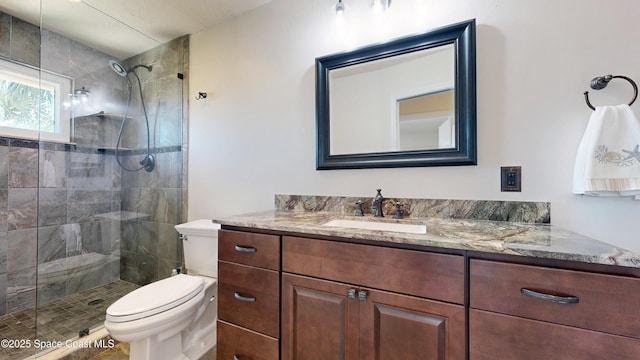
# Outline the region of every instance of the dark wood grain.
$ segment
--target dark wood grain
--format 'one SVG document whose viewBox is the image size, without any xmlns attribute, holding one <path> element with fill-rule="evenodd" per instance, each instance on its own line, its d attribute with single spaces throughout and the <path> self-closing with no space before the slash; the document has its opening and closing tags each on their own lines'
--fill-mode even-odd
<svg viewBox="0 0 640 360">
<path fill-rule="evenodd" d="M 360 325 L 360 359 L 447 360 L 464 360 L 466 355 L 465 311 L 463 306 L 451 304 L 377 290 L 364 289 L 368 294 L 367 301 L 359 301 Z"/>
<path fill-rule="evenodd" d="M 372 246 L 284 236 L 282 242 L 283 271 L 306 275 L 364 286 L 435 299 L 461 304 L 464 302 L 464 257 L 460 256 Z"/>
<path fill-rule="evenodd" d="M 469 313 L 469 335 L 470 359 L 477 360 L 517 359 L 590 360 L 612 359 L 619 360 L 637 360 L 640 355 L 640 341 L 636 339 L 527 319 L 471 309 Z"/>
<path fill-rule="evenodd" d="M 279 360 L 278 339 L 266 336 L 262 334 L 219 320 L 217 323 L 217 359 L 224 359 L 233 360 L 235 355 L 240 360 Z"/>
<path fill-rule="evenodd" d="M 348 299 L 347 292 L 352 287 L 345 284 L 309 278 L 288 274 L 282 274 L 282 317 L 281 360 L 288 360 L 301 359 L 307 360 L 348 359 L 358 359 L 358 304 L 356 299 Z"/>
<path fill-rule="evenodd" d="M 265 268 L 273 270 L 280 270 L 280 237 L 276 235 L 272 235 L 223 230 L 219 230 L 218 239 L 218 259 L 252 266 Z M 240 252 L 236 250 L 236 246 L 255 248 L 256 252 Z"/>
<path fill-rule="evenodd" d="M 274 337 L 279 337 L 280 285 L 280 272 L 219 261 L 218 266 L 219 275 L 218 296 L 218 317 L 223 320 Z M 255 302 L 247 302 L 236 299 L 235 294 L 236 292 L 245 297 L 255 297 Z"/>
<path fill-rule="evenodd" d="M 616 334 L 640 338 L 640 279 L 634 278 L 577 271 L 545 268 L 541 267 L 472 259 L 470 263 L 470 307 L 492 311 Z M 544 293 L 566 296 L 574 296 L 580 299 L 578 304 L 561 304 L 529 297 L 520 293 L 523 288 L 531 289 Z"/>
</svg>

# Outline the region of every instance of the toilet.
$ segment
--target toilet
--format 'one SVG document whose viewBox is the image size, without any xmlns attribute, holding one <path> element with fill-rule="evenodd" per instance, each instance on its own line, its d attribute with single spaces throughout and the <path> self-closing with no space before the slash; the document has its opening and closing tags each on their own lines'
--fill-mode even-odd
<svg viewBox="0 0 640 360">
<path fill-rule="evenodd" d="M 174 226 L 182 237 L 186 274 L 178 274 L 139 288 L 124 296 L 107 308 L 106 313 L 105 327 L 113 338 L 119 341 L 130 343 L 130 360 L 196 360 L 216 345 L 217 293 L 217 265 L 218 251 L 217 232 L 220 226 L 209 220 L 198 220 Z"/>
</svg>

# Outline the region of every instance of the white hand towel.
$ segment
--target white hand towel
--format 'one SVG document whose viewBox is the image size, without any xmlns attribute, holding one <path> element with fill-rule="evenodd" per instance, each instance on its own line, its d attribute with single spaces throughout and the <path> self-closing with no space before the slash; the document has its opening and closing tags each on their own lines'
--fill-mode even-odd
<svg viewBox="0 0 640 360">
<path fill-rule="evenodd" d="M 596 107 L 590 118 L 584 135 L 578 149 L 574 171 L 573 193 L 597 196 L 633 196 L 640 195 L 640 123 L 628 105 Z"/>
</svg>

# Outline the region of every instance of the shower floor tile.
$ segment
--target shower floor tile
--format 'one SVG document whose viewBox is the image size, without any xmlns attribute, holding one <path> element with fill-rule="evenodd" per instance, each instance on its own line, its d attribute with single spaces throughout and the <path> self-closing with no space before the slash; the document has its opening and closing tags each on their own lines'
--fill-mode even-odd
<svg viewBox="0 0 640 360">
<path fill-rule="evenodd" d="M 78 337 L 80 331 L 84 329 L 92 329 L 101 325 L 105 317 L 106 308 L 121 297 L 140 286 L 122 280 L 118 280 L 95 288 L 90 289 L 56 300 L 43 304 L 38 305 L 38 309 L 27 309 L 8 315 L 0 316 L 0 339 L 27 340 L 32 344 L 36 338 L 41 341 L 63 341 Z M 9 348 L 5 346 L 0 347 L 0 359 L 12 360 L 17 359 L 23 359 L 34 354 L 35 350 L 32 345 L 28 348 Z"/>
</svg>

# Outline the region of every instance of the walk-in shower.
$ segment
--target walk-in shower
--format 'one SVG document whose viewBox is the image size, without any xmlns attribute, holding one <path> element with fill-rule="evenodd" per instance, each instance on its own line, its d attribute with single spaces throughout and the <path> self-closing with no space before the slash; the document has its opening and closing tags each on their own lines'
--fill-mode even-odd
<svg viewBox="0 0 640 360">
<path fill-rule="evenodd" d="M 115 147 L 115 155 L 117 162 L 121 168 L 127 171 L 138 171 L 144 169 L 148 172 L 152 172 L 155 167 L 155 158 L 151 151 L 151 140 L 149 119 L 143 93 L 141 79 L 135 70 L 139 68 L 143 68 L 151 72 L 153 66 L 139 64 L 127 69 L 120 63 L 112 59 L 113 60 L 109 60 L 109 65 L 114 72 L 127 79 L 128 97 L 126 107 L 122 117 L 122 122 L 118 134 Z M 146 125 L 147 141 L 147 151 L 145 156 L 139 163 L 141 167 L 130 168 L 124 165 L 121 160 L 119 152 L 123 133 L 129 117 L 129 112 L 131 105 L 133 91 L 133 87 L 129 75 L 133 75 L 136 81 L 139 92 L 140 100 Z"/>
<path fill-rule="evenodd" d="M 59 74 L 62 83 L 54 98 L 60 102 L 51 108 L 64 110 L 55 119 L 67 117 L 68 139 L 52 141 L 12 137 L 6 134 L 0 136 L 0 172 L 5 180 L 0 182 L 0 229 L 0 335 L 31 347 L 0 347 L 0 359 L 22 359 L 60 350 L 77 351 L 72 342 L 85 335 L 100 336 L 106 308 L 115 300 L 136 288 L 170 276 L 171 270 L 181 266 L 182 251 L 175 225 L 186 221 L 184 210 L 186 156 L 185 149 L 187 68 L 189 37 L 185 36 L 141 50 L 133 54 L 107 53 L 47 29 L 50 1 L 42 1 L 42 24 L 31 24 L 0 11 L 0 18 L 7 19 L 8 31 L 0 31 L 0 43 L 23 44 L 18 61 L 23 68 L 36 71 L 34 86 L 49 91 L 48 83 L 37 81 L 44 74 Z M 62 101 L 71 99 L 73 92 L 66 93 L 67 89 L 90 89 L 91 97 L 65 110 Z M 48 346 L 36 347 L 36 340 Z"/>
</svg>

